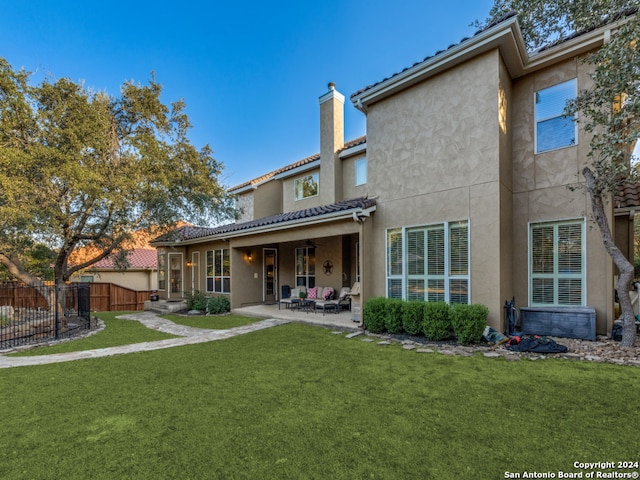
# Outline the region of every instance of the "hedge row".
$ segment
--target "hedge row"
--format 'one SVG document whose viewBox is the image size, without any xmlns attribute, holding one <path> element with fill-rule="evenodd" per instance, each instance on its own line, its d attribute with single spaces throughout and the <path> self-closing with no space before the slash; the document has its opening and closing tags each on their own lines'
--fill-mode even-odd
<svg viewBox="0 0 640 480">
<path fill-rule="evenodd" d="M 363 317 L 366 328 L 372 333 L 380 333 L 387 332 L 393 334 L 405 332 L 411 335 L 423 334 L 429 339 L 435 341 L 447 340 L 454 335 L 459 344 L 478 343 L 487 324 L 488 310 L 486 306 L 478 304 L 469 305 L 465 304 L 455 304 L 451 306 L 443 302 L 406 301 L 381 297 L 374 297 L 365 302 L 363 309 Z"/>
<path fill-rule="evenodd" d="M 227 297 L 220 296 L 216 297 L 208 297 L 202 292 L 196 291 L 194 292 L 185 294 L 186 303 L 189 310 L 197 310 L 205 312 L 209 314 L 222 314 L 230 311 L 230 303 Z"/>
</svg>

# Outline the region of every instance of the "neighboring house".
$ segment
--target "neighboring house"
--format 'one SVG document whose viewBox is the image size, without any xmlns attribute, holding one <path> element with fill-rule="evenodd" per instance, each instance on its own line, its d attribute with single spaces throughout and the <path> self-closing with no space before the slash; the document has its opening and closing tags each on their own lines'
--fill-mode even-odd
<svg viewBox="0 0 640 480">
<path fill-rule="evenodd" d="M 113 256 L 109 256 L 95 263 L 88 268 L 72 275 L 70 282 L 96 282 L 111 283 L 139 291 L 156 290 L 158 286 L 158 258 L 157 251 L 149 243 L 150 239 L 158 235 L 155 231 L 150 233 L 146 230 L 138 230 L 132 234 L 131 240 L 126 241 L 125 246 L 130 252 L 127 258 L 129 265 L 126 269 L 119 268 Z M 98 254 L 98 250 L 92 247 L 84 247 L 73 253 L 70 259 L 70 264 L 79 263 Z M 183 222 L 177 225 L 184 225 Z"/>
<path fill-rule="evenodd" d="M 89 268 L 81 273 L 74 274 L 70 280 L 73 282 L 98 282 L 111 283 L 138 291 L 153 290 L 157 290 L 158 264 L 158 257 L 156 249 L 144 248 L 137 248 L 132 250 L 128 257 L 129 267 L 125 270 L 118 268 L 113 258 L 108 257 L 94 264 Z"/>
<path fill-rule="evenodd" d="M 359 282 L 362 301 L 374 296 L 484 304 L 490 308 L 489 324 L 503 330 L 505 300 L 515 297 L 517 306 L 594 306 L 597 316 L 597 331 L 605 334 L 613 322 L 614 268 L 596 228 L 590 228 L 590 203 L 584 189 L 568 189 L 584 181 L 578 173 L 587 160 L 590 139 L 574 120 L 562 117 L 565 102 L 590 85 L 589 68 L 579 58 L 601 46 L 610 33 L 608 25 L 579 35 L 531 55 L 526 51 L 515 15 L 511 15 L 440 53 L 351 95 L 352 104 L 367 116 L 367 137 L 344 143 L 344 98 L 331 83 L 328 92 L 320 97 L 320 153 L 230 189 L 244 213 L 238 223 L 214 228 L 183 227 L 152 242 L 159 252 L 159 291 L 166 298 L 180 298 L 191 289 L 228 296 L 233 307 L 276 300 L 282 285 L 330 286 L 337 288 Z M 629 212 L 616 217 L 616 232 L 628 235 Z"/>
</svg>

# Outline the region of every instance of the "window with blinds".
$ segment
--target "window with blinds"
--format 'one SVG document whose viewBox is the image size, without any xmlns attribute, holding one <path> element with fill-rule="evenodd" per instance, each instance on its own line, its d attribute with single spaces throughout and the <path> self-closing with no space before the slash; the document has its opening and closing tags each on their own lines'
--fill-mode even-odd
<svg viewBox="0 0 640 480">
<path fill-rule="evenodd" d="M 547 151 L 577 144 L 577 125 L 574 118 L 563 115 L 568 101 L 577 98 L 577 85 L 576 78 L 572 80 L 535 92 L 536 154 Z"/>
<path fill-rule="evenodd" d="M 538 224 L 530 225 L 530 283 L 530 304 L 534 306 L 555 305 L 569 305 L 580 306 L 585 304 L 585 295 L 584 291 L 585 273 L 584 220 Z"/>
<path fill-rule="evenodd" d="M 469 297 L 469 248 L 468 221 L 462 221 L 426 226 L 387 230 L 387 297 L 392 298 L 400 298 L 410 300 L 423 300 L 432 302 L 443 301 L 454 303 L 469 303 Z"/>
</svg>

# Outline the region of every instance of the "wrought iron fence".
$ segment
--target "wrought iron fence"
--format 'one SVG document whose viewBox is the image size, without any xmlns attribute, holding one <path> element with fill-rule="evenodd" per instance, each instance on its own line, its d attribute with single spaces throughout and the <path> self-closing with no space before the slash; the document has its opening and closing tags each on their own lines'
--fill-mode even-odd
<svg viewBox="0 0 640 480">
<path fill-rule="evenodd" d="M 81 334 L 96 327 L 96 322 L 91 319 L 90 310 L 90 290 L 88 284 L 67 284 L 57 288 L 52 285 L 27 286 L 14 283 L 1 283 L 0 288 L 0 351 L 20 346 L 44 343 L 48 341 L 73 337 Z"/>
</svg>

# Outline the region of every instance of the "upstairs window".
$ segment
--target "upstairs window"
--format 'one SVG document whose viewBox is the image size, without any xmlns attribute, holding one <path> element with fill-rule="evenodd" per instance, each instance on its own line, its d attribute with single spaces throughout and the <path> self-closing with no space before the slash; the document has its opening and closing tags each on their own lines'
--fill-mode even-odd
<svg viewBox="0 0 640 480">
<path fill-rule="evenodd" d="M 367 157 L 355 160 L 355 186 L 366 184 L 367 182 Z"/>
<path fill-rule="evenodd" d="M 577 85 L 576 78 L 572 80 L 535 92 L 535 124 L 536 154 L 551 150 L 571 146 L 577 144 L 577 126 L 574 118 L 564 115 L 567 101 L 575 99 L 577 95 Z"/>
<path fill-rule="evenodd" d="M 319 194 L 319 190 L 318 173 L 314 173 L 296 179 L 294 183 L 294 196 L 295 200 L 299 200 L 310 197 L 316 196 Z"/>
</svg>

